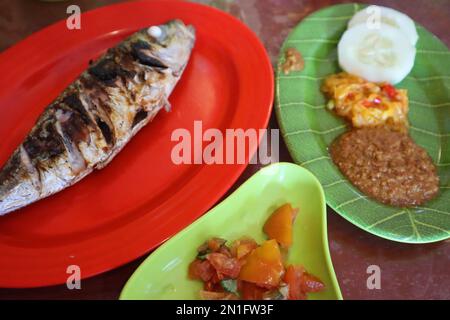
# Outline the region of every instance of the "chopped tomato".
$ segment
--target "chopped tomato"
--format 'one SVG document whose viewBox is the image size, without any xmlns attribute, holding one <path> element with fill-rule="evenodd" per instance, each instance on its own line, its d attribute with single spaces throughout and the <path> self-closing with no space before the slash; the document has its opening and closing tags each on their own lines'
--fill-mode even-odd
<svg viewBox="0 0 450 320">
<path fill-rule="evenodd" d="M 219 250 L 226 242 L 226 240 L 219 238 L 212 238 L 208 240 L 207 243 L 208 248 L 213 252 L 215 252 Z"/>
<path fill-rule="evenodd" d="M 277 209 L 270 217 L 264 225 L 264 231 L 271 238 L 260 245 L 254 240 L 250 238 L 244 238 L 234 241 L 231 246 L 226 244 L 226 240 L 219 238 L 211 238 L 197 249 L 198 253 L 196 258 L 189 266 L 189 278 L 203 281 L 203 289 L 200 293 L 202 299 L 213 300 L 240 299 L 249 300 L 301 300 L 306 299 L 308 293 L 322 291 L 325 287 L 321 280 L 305 271 L 301 265 L 289 265 L 286 269 L 283 263 L 289 250 L 281 250 L 280 247 L 288 248 L 292 243 L 292 225 L 298 210 L 293 209 L 289 203 Z"/>
<path fill-rule="evenodd" d="M 211 279 L 210 281 L 204 283 L 204 290 L 211 291 L 222 292 L 223 290 L 220 284 L 220 280 L 217 275 L 216 273 Z"/>
<path fill-rule="evenodd" d="M 236 257 L 237 259 L 241 259 L 245 257 L 249 254 L 250 254 L 252 250 L 254 250 L 257 246 L 257 244 L 255 243 L 243 243 L 238 246 L 236 250 Z"/>
<path fill-rule="evenodd" d="M 245 264 L 241 268 L 239 276 L 239 279 L 256 284 L 260 286 L 271 287 L 275 287 L 279 285 L 281 277 L 284 271 L 280 250 L 276 240 L 269 240 L 264 242 L 261 246 L 255 249 L 247 256 Z"/>
<path fill-rule="evenodd" d="M 215 270 L 209 261 L 196 259 L 189 266 L 189 277 L 194 280 L 197 280 L 208 281 L 213 277 L 216 272 Z"/>
<path fill-rule="evenodd" d="M 385 84 L 381 86 L 382 90 L 387 94 L 390 99 L 395 100 L 397 96 L 397 91 L 394 86 L 393 86 L 390 84 Z"/>
<path fill-rule="evenodd" d="M 215 291 L 214 288 L 215 284 L 211 283 L 213 282 L 207 281 L 209 282 L 204 282 L 203 290 L 204 289 L 206 291 Z"/>
<path fill-rule="evenodd" d="M 218 283 L 223 279 L 225 278 L 225 276 L 219 272 L 215 271 L 211 279 L 210 280 L 213 284 L 217 284 Z"/>
<path fill-rule="evenodd" d="M 238 290 L 239 290 L 241 294 L 241 298 L 244 300 L 262 300 L 266 289 L 257 286 L 256 284 L 244 281 L 239 281 L 238 286 Z"/>
<path fill-rule="evenodd" d="M 227 246 L 223 246 L 218 250 L 217 251 L 217 252 L 225 255 L 230 258 L 232 257 L 232 255 L 230 250 Z"/>
<path fill-rule="evenodd" d="M 325 289 L 325 285 L 323 284 L 319 278 L 306 272 L 304 272 L 302 282 L 302 290 L 305 292 L 319 292 Z"/>
<path fill-rule="evenodd" d="M 306 293 L 315 292 L 319 292 L 323 290 L 325 286 L 320 280 L 320 279 L 306 272 L 304 268 L 300 266 L 289 265 L 284 276 L 284 282 L 288 283 L 289 289 L 289 299 L 294 300 L 301 300 L 306 299 Z"/>
<path fill-rule="evenodd" d="M 243 258 L 248 255 L 251 251 L 257 247 L 258 247 L 258 245 L 253 239 L 247 238 L 243 238 L 245 239 L 241 239 L 234 242 L 231 251 L 232 255 L 238 259 L 239 260 Z"/>
<path fill-rule="evenodd" d="M 221 253 L 212 253 L 207 256 L 207 259 L 216 270 L 219 275 L 223 275 L 234 279 L 238 277 L 240 270 L 240 265 L 237 259 L 233 258 Z"/>
<path fill-rule="evenodd" d="M 204 290 L 202 290 L 201 289 L 200 294 L 201 299 L 206 300 L 234 300 L 239 298 L 235 295 L 231 293 L 221 292 L 216 292 Z"/>
<path fill-rule="evenodd" d="M 302 287 L 302 279 L 305 271 L 303 267 L 299 266 L 289 265 L 286 270 L 284 277 L 284 282 L 289 285 L 289 289 L 288 300 L 306 300 L 306 295 Z"/>
<path fill-rule="evenodd" d="M 263 229 L 270 239 L 275 239 L 281 246 L 285 247 L 289 247 L 292 243 L 292 231 L 293 221 L 295 217 L 295 212 L 290 204 L 285 204 L 276 210 L 269 218 L 266 222 Z"/>
</svg>

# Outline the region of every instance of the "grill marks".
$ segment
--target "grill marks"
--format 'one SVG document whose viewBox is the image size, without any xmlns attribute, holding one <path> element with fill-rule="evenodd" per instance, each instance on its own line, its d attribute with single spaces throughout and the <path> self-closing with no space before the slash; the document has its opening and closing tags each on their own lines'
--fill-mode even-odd
<svg viewBox="0 0 450 320">
<path fill-rule="evenodd" d="M 23 143 L 23 146 L 34 166 L 38 162 L 50 160 L 55 157 L 61 155 L 65 150 L 63 142 L 54 125 L 55 119 L 51 111 L 47 112 L 48 116 L 40 122 L 37 125 Z"/>
<path fill-rule="evenodd" d="M 135 40 L 131 44 L 121 45 L 115 48 L 109 49 L 105 57 L 91 65 L 85 73 L 67 89 L 63 93 L 54 103 L 47 108 L 21 146 L 10 159 L 0 174 L 0 181 L 4 181 L 2 188 L 7 187 L 9 183 L 12 187 L 17 179 L 26 177 L 30 178 L 36 190 L 40 192 L 40 170 L 46 170 L 56 163 L 59 157 L 66 157 L 73 173 L 78 174 L 86 168 L 86 162 L 78 145 L 83 142 L 89 145 L 96 142 L 91 140 L 91 133 L 96 132 L 99 139 L 103 139 L 108 148 L 101 151 L 108 152 L 115 146 L 117 139 L 113 122 L 110 117 L 114 111 L 110 104 L 112 100 L 108 93 L 108 87 L 125 88 L 124 93 L 130 103 L 136 103 L 136 92 L 130 90 L 129 83 L 135 80 L 139 83 L 146 83 L 145 68 L 149 67 L 155 72 L 159 73 L 164 77 L 163 70 L 168 68 L 165 64 L 151 54 L 152 49 L 151 45 L 141 40 Z M 132 119 L 131 130 L 147 118 L 149 113 L 141 106 Z"/>
<path fill-rule="evenodd" d="M 141 40 L 139 40 L 131 44 L 131 53 L 134 58 L 140 63 L 147 66 L 156 68 L 167 69 L 168 67 L 158 59 L 151 55 L 151 45 L 148 43 Z"/>
<path fill-rule="evenodd" d="M 25 150 L 23 146 L 19 146 L 19 150 L 21 162 L 26 170 L 27 173 L 30 178 L 32 184 L 35 189 L 39 192 L 41 191 L 42 185 L 40 180 L 40 176 L 39 172 L 36 167 L 32 164 L 28 154 Z"/>
<path fill-rule="evenodd" d="M 115 137 L 113 132 L 109 125 L 99 117 L 96 117 L 96 123 L 98 126 L 107 144 L 112 146 L 115 142 Z"/>
<path fill-rule="evenodd" d="M 88 76 L 84 76 L 81 80 L 83 87 L 87 89 L 86 92 L 91 102 L 89 110 L 94 114 L 95 123 L 100 130 L 104 138 L 108 145 L 113 146 L 117 140 L 111 118 L 112 111 L 109 105 L 110 101 L 104 87 L 127 88 L 127 83 L 134 81 L 135 77 L 141 82 L 146 82 L 145 73 L 140 65 L 154 68 L 154 71 L 160 73 L 161 69 L 165 69 L 168 67 L 151 54 L 151 45 L 144 41 L 140 40 L 136 40 L 128 45 L 121 45 L 108 51 L 104 59 L 92 65 L 88 70 Z M 145 119 L 148 115 L 148 111 L 142 110 L 133 116 L 132 128 Z M 126 90 L 125 95 L 130 103 L 134 102 L 136 98 L 136 93 L 130 90 Z"/>
<path fill-rule="evenodd" d="M 92 121 L 90 117 L 79 98 L 79 92 L 74 92 L 63 98 L 62 103 L 66 105 L 69 108 L 78 113 L 79 116 L 85 125 L 91 125 Z"/>
<path fill-rule="evenodd" d="M 195 39 L 192 31 L 187 33 L 182 22 L 168 23 L 165 42 L 161 43 L 148 35 L 147 29 L 143 29 L 129 37 L 95 61 L 90 63 L 86 70 L 69 86 L 44 110 L 28 135 L 11 156 L 6 165 L 0 171 L 0 216 L 62 190 L 80 180 L 94 170 L 103 168 L 112 160 L 137 132 L 140 128 L 156 115 L 162 108 L 166 99 L 179 79 L 179 74 L 175 74 L 171 68 L 186 65 Z M 166 42 L 168 47 L 163 47 Z"/>
<path fill-rule="evenodd" d="M 63 111 L 62 109 L 58 109 L 55 113 L 56 121 L 55 126 L 56 130 L 62 138 L 64 145 L 66 149 L 69 162 L 71 169 L 74 174 L 78 174 L 86 168 L 86 163 L 79 149 L 76 141 L 72 138 L 67 129 L 73 127 L 74 120 L 70 119 L 76 119 L 73 112 L 67 111 Z"/>
<path fill-rule="evenodd" d="M 115 81 L 118 77 L 122 78 L 131 78 L 134 76 L 134 72 L 127 70 L 121 66 L 118 62 L 120 62 L 120 59 L 118 59 L 118 56 L 112 56 L 100 61 L 89 68 L 88 71 L 90 74 L 98 80 L 109 86 L 114 86 Z"/>
<path fill-rule="evenodd" d="M 112 108 L 109 106 L 110 98 L 105 90 L 100 83 L 93 78 L 83 77 L 80 80 L 83 90 L 84 101 L 86 101 L 88 110 L 94 123 L 96 130 L 100 132 L 109 147 L 114 147 L 116 140 L 114 126 L 111 120 L 110 116 L 112 112 Z"/>
<path fill-rule="evenodd" d="M 142 40 L 136 40 L 128 46 L 122 45 L 115 48 L 109 49 L 105 57 L 101 60 L 93 64 L 89 67 L 88 72 L 95 79 L 108 86 L 116 86 L 118 80 L 124 84 L 128 78 L 128 80 L 133 78 L 137 74 L 134 70 L 134 61 L 135 61 L 142 65 L 153 68 L 157 71 L 169 68 L 163 62 L 152 54 L 152 45 Z"/>
<path fill-rule="evenodd" d="M 133 120 L 132 127 L 133 128 L 142 121 L 147 118 L 148 114 L 148 112 L 144 110 L 140 109 L 136 114 Z"/>
<path fill-rule="evenodd" d="M 40 170 L 45 170 L 53 164 L 58 158 L 66 153 L 63 139 L 56 129 L 55 124 L 54 110 L 51 107 L 45 111 L 45 116 L 39 119 L 35 127 L 25 140 L 16 153 L 18 157 L 10 163 L 9 168 L 6 166 L 2 172 L 7 172 L 13 168 L 20 168 L 20 174 L 13 175 L 17 178 L 21 177 L 26 179 L 29 178 L 36 191 L 40 194 L 42 184 Z M 4 181 L 1 176 L 0 181 Z"/>
<path fill-rule="evenodd" d="M 63 134 L 73 141 L 78 144 L 82 141 L 89 143 L 89 126 L 90 122 L 88 123 L 84 120 L 82 115 L 77 111 L 65 105 L 61 104 L 56 107 L 56 112 L 60 111 L 64 113 L 69 118 L 61 122 L 61 126 Z"/>
<path fill-rule="evenodd" d="M 32 172 L 49 169 L 54 164 L 58 157 L 67 157 L 68 163 L 73 174 L 77 175 L 86 168 L 86 162 L 79 147 L 80 142 L 84 142 L 88 145 L 92 143 L 90 133 L 98 131 L 98 139 L 104 139 L 110 151 L 115 142 L 114 127 L 109 117 L 110 108 L 106 105 L 109 98 L 107 94 L 92 78 L 91 81 L 78 81 L 66 90 L 61 97 L 56 100 L 54 104 L 50 105 L 41 117 L 29 136 L 25 140 L 22 147 L 22 165 L 26 166 Z M 82 102 L 82 95 L 89 104 Z M 23 159 L 29 159 L 29 163 L 25 163 Z M 82 84 L 89 84 L 85 89 Z M 85 91 L 91 93 L 86 95 Z"/>
<path fill-rule="evenodd" d="M 25 170 L 25 167 L 21 165 L 20 153 L 17 150 L 11 157 L 0 172 L 0 181 L 3 181 L 0 185 L 0 194 L 6 192 L 15 186 L 18 179 L 22 177 L 27 177 L 27 174 Z M 1 203 L 1 198 L 0 201 Z"/>
</svg>

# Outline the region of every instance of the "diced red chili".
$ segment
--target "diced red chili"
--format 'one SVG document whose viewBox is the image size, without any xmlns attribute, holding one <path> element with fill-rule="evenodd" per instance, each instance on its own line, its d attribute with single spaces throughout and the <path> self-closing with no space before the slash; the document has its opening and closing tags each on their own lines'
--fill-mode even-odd
<svg viewBox="0 0 450 320">
<path fill-rule="evenodd" d="M 377 97 L 372 100 L 373 101 L 368 100 L 364 100 L 362 103 L 364 107 L 369 108 L 374 108 L 385 109 L 386 107 L 385 105 L 380 102 L 382 102 L 380 98 L 378 97 Z"/>
<path fill-rule="evenodd" d="M 397 92 L 394 86 L 393 86 L 389 84 L 385 84 L 382 86 L 382 90 L 387 94 L 390 99 L 395 100 L 397 96 Z"/>
</svg>

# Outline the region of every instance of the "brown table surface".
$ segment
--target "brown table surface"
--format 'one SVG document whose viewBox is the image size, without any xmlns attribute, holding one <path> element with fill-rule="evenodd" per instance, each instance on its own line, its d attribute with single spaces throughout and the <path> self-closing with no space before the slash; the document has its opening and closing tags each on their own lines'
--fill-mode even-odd
<svg viewBox="0 0 450 320">
<path fill-rule="evenodd" d="M 402 244 L 385 240 L 363 231 L 342 218 L 328 207 L 328 230 L 330 251 L 337 276 L 345 299 L 450 299 L 450 242 L 446 241 L 431 244 L 415 245 Z M 244 21 L 263 41 L 273 62 L 275 61 L 280 45 L 291 29 L 306 15 L 322 7 L 347 1 L 312 0 L 201 0 L 197 2 L 210 4 L 228 12 Z M 0 50 L 4 50 L 29 35 L 52 23 L 67 17 L 66 9 L 69 4 L 78 4 L 83 11 L 122 1 L 110 0 L 92 0 L 53 2 L 42 2 L 35 0 L 0 0 Z M 82 281 L 82 290 L 69 290 L 64 286 L 57 286 L 28 289 L 0 289 L 0 299 L 116 299 L 127 280 L 145 257 L 142 257 L 117 269 Z M 450 36 L 448 18 L 450 14 L 450 0 L 413 0 L 405 1 L 373 0 L 364 2 L 386 5 L 403 11 L 436 35 L 449 46 Z M 366 281 L 368 276 L 366 272 L 368 265 L 378 265 L 381 269 L 381 290 L 367 290 Z M 233 190 L 259 169 L 258 165 L 250 165 L 235 184 Z M 280 161 L 292 161 L 285 146 L 281 144 Z M 276 119 L 272 116 L 269 127 L 277 128 Z"/>
</svg>

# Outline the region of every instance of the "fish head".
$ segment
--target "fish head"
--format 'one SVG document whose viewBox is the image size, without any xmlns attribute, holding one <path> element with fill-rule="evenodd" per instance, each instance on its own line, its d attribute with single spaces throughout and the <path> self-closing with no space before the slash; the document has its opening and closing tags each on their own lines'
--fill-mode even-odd
<svg viewBox="0 0 450 320">
<path fill-rule="evenodd" d="M 158 59 L 165 65 L 171 69 L 176 73 L 182 71 L 187 63 L 195 41 L 195 28 L 191 25 L 186 25 L 180 20 L 172 20 L 164 24 L 155 26 L 151 26 L 143 30 L 142 31 L 146 39 L 145 39 L 151 46 L 151 55 Z"/>
</svg>

